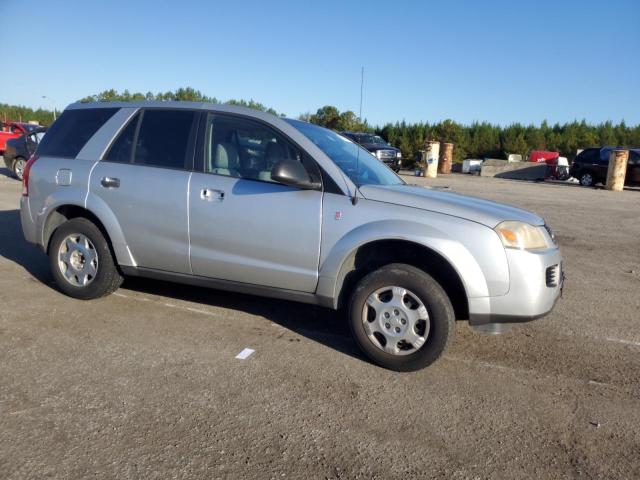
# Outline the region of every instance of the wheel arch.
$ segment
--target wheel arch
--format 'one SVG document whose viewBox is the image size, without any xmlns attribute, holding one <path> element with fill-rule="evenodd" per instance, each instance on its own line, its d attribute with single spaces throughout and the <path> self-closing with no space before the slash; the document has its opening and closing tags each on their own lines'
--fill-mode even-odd
<svg viewBox="0 0 640 480">
<path fill-rule="evenodd" d="M 42 229 L 42 244 L 46 253 L 49 253 L 50 242 L 54 232 L 61 225 L 66 222 L 75 218 L 86 218 L 96 225 L 103 234 L 117 263 L 121 265 L 135 265 L 119 228 L 115 228 L 107 221 L 103 221 L 104 216 L 99 215 L 81 205 L 73 203 L 64 203 L 51 208 L 44 222 Z"/>
<path fill-rule="evenodd" d="M 440 253 L 425 245 L 411 240 L 395 238 L 373 240 L 358 246 L 352 249 L 342 263 L 336 279 L 334 306 L 340 308 L 347 303 L 348 298 L 360 279 L 369 273 L 385 265 L 396 263 L 405 263 L 420 269 L 434 278 L 443 288 L 449 297 L 458 320 L 468 319 L 469 315 L 468 296 L 461 274 L 451 262 Z"/>
</svg>

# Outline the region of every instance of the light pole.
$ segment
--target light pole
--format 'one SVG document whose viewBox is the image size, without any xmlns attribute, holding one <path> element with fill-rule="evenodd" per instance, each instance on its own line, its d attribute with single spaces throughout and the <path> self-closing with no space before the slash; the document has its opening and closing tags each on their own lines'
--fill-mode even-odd
<svg viewBox="0 0 640 480">
<path fill-rule="evenodd" d="M 42 99 L 46 99 L 50 101 L 52 103 L 53 107 L 53 117 L 54 123 L 56 120 L 56 112 L 55 103 L 54 99 L 51 98 L 46 96 L 42 96 Z"/>
</svg>

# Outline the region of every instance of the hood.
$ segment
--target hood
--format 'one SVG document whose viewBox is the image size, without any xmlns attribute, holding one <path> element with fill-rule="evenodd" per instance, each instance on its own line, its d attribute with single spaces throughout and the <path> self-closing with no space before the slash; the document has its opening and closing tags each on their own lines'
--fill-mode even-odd
<svg viewBox="0 0 640 480">
<path fill-rule="evenodd" d="M 493 228 L 502 221 L 511 220 L 520 221 L 535 225 L 544 225 L 543 218 L 534 213 L 518 208 L 478 198 L 419 186 L 403 185 L 380 186 L 374 185 L 365 185 L 358 188 L 366 199 L 427 210 L 471 220 Z"/>
</svg>

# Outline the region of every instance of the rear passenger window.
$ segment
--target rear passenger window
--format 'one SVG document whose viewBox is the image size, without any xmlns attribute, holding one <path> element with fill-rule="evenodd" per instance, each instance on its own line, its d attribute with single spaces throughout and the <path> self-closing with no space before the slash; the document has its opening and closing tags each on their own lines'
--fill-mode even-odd
<svg viewBox="0 0 640 480">
<path fill-rule="evenodd" d="M 39 156 L 49 156 L 75 158 L 87 142 L 97 131 L 101 127 L 117 112 L 118 108 L 96 108 L 91 109 L 65 110 L 49 129 L 39 145 L 37 152 Z"/>
<path fill-rule="evenodd" d="M 134 163 L 138 164 L 180 169 L 185 168 L 189 139 L 195 116 L 194 111 L 180 110 L 162 110 L 150 109 L 143 112 L 141 124 L 139 129 L 134 156 Z"/>
<path fill-rule="evenodd" d="M 140 114 L 138 112 L 129 122 L 126 127 L 122 130 L 120 134 L 112 145 L 108 153 L 104 158 L 106 161 L 122 163 L 130 163 L 132 158 L 132 148 Z"/>
</svg>

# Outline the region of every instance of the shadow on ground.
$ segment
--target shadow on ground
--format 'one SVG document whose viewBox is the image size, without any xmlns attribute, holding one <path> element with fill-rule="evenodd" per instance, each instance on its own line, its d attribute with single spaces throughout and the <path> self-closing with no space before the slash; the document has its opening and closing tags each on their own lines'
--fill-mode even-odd
<svg viewBox="0 0 640 480">
<path fill-rule="evenodd" d="M 3 257 L 26 269 L 30 274 L 45 285 L 50 286 L 53 279 L 49 269 L 48 259 L 44 253 L 37 247 L 25 241 L 22 233 L 20 219 L 20 214 L 19 210 L 0 210 L 0 257 Z"/>
<path fill-rule="evenodd" d="M 229 309 L 263 317 L 267 320 L 280 325 L 298 334 L 359 359 L 363 358 L 351 337 L 344 313 L 315 306 L 236 293 L 134 277 L 126 278 L 123 288 L 129 290 L 147 294 L 158 295 L 204 305 Z M 0 211 L 0 256 L 5 258 L 24 268 L 35 278 L 50 288 L 54 288 L 47 257 L 39 248 L 25 242 L 21 230 L 19 210 Z"/>
<path fill-rule="evenodd" d="M 1 155 L 0 158 L 0 165 L 2 165 L 0 168 L 0 175 L 10 178 L 14 180 L 18 181 L 11 171 L 7 168 L 4 165 L 3 157 Z"/>
</svg>

